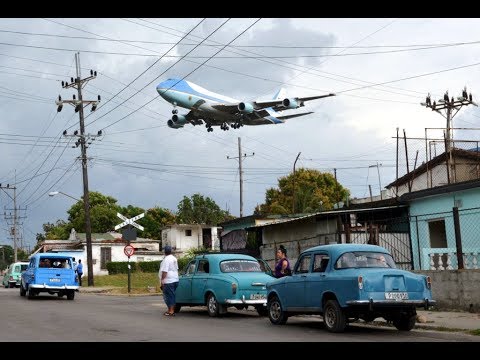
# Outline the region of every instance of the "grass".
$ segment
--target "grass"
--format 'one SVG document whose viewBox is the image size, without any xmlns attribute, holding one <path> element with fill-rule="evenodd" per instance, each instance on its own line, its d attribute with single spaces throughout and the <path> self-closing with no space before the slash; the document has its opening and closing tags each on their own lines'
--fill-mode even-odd
<svg viewBox="0 0 480 360">
<path fill-rule="evenodd" d="M 477 330 L 472 330 L 468 332 L 472 335 L 480 336 L 480 329 L 475 329 Z"/>
<path fill-rule="evenodd" d="M 131 274 L 130 285 L 131 289 L 131 293 L 137 294 L 148 293 L 159 293 L 160 291 L 158 275 L 157 273 L 150 273 L 136 272 Z M 116 274 L 114 275 L 94 276 L 94 281 L 95 287 L 114 287 L 111 292 L 114 293 L 128 293 L 128 274 Z"/>
</svg>

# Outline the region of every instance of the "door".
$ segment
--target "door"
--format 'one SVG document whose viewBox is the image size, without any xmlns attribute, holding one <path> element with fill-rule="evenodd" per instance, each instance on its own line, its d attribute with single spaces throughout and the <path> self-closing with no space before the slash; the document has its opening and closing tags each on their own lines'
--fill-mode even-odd
<svg viewBox="0 0 480 360">
<path fill-rule="evenodd" d="M 196 264 L 196 260 L 192 260 L 187 266 L 184 274 L 179 277 L 179 284 L 176 291 L 176 302 L 179 304 L 186 304 L 192 302 L 191 295 L 192 297 L 192 279 L 195 272 Z"/>
<path fill-rule="evenodd" d="M 205 288 L 210 277 L 209 264 L 208 259 L 200 259 L 198 263 L 197 269 L 193 277 L 192 282 L 192 302 L 195 303 L 201 304 L 205 302 L 204 295 Z"/>
<path fill-rule="evenodd" d="M 296 264 L 293 272 L 291 276 L 286 276 L 286 289 L 285 294 L 286 304 L 285 304 L 287 308 L 303 308 L 305 305 L 305 286 L 306 280 L 311 268 L 311 260 L 312 256 L 309 252 L 309 254 L 305 254 L 300 257 Z"/>
<path fill-rule="evenodd" d="M 326 289 L 327 274 L 328 274 L 327 270 L 330 264 L 330 259 L 328 253 L 323 252 L 313 254 L 313 263 L 312 272 L 308 273 L 307 280 L 305 290 L 305 305 L 312 311 L 320 311 L 321 307 L 321 303 L 322 295 Z"/>
</svg>

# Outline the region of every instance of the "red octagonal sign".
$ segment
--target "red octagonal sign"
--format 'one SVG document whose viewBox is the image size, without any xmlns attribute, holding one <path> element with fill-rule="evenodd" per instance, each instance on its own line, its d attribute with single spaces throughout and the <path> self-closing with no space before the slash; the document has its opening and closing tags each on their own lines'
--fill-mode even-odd
<svg viewBox="0 0 480 360">
<path fill-rule="evenodd" d="M 133 255 L 135 251 L 135 248 L 131 245 L 127 245 L 124 247 L 124 251 L 125 255 L 129 257 Z"/>
</svg>

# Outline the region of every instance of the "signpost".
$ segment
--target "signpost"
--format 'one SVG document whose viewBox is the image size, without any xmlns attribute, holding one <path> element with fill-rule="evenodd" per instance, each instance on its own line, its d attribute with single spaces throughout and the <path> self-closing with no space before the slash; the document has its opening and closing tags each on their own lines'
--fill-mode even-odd
<svg viewBox="0 0 480 360">
<path fill-rule="evenodd" d="M 136 233 L 133 233 L 132 237 L 131 226 L 133 226 L 143 231 L 144 227 L 134 222 L 144 217 L 144 212 L 130 219 L 119 213 L 117 213 L 117 217 L 125 221 L 115 226 L 115 230 L 117 230 L 127 225 L 128 225 L 128 229 L 126 232 L 128 235 L 124 237 L 128 243 L 124 248 L 124 252 L 128 259 L 128 294 L 131 290 L 131 274 L 130 257 L 135 253 L 135 248 L 130 244 L 130 240 L 136 240 Z"/>
</svg>

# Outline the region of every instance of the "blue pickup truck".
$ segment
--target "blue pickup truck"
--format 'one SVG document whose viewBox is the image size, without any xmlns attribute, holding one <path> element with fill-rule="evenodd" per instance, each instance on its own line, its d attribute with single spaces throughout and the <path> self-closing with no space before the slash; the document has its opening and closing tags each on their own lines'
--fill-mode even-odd
<svg viewBox="0 0 480 360">
<path fill-rule="evenodd" d="M 79 283 L 74 269 L 73 258 L 69 255 L 58 253 L 40 253 L 33 255 L 30 259 L 29 264 L 26 270 L 21 274 L 20 289 L 20 296 L 24 296 L 28 294 L 28 298 L 31 299 L 42 292 L 48 293 L 52 295 L 56 294 L 60 297 L 67 296 L 67 300 L 73 300 L 75 296 L 75 291 L 79 289 Z"/>
</svg>

